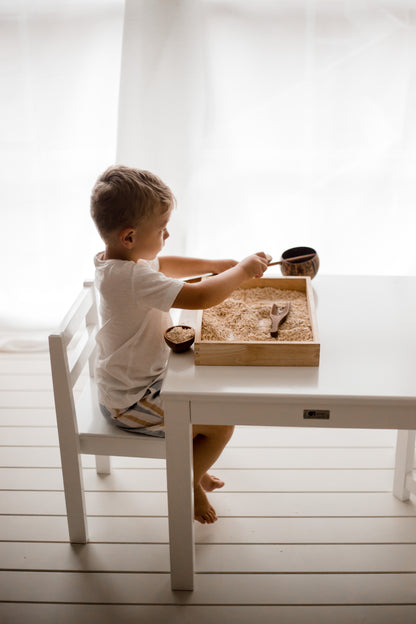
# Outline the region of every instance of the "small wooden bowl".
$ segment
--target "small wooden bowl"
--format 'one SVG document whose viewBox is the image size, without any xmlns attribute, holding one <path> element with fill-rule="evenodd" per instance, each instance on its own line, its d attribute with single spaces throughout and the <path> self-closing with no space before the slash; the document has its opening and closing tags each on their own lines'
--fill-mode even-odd
<svg viewBox="0 0 416 624">
<path fill-rule="evenodd" d="M 316 251 L 309 247 L 297 247 L 286 250 L 282 254 L 282 258 L 281 271 L 284 276 L 308 276 L 312 279 L 317 274 L 319 267 L 319 257 Z M 314 254 L 309 260 L 294 260 L 293 262 L 289 259 L 299 256 L 309 254 Z"/>
<path fill-rule="evenodd" d="M 180 353 L 185 351 L 189 349 L 194 342 L 195 338 L 195 332 L 193 328 L 187 325 L 176 325 L 171 327 L 170 327 L 165 331 L 164 336 L 165 341 L 172 351 L 176 353 Z M 192 330 L 193 335 L 189 338 L 180 342 L 174 341 L 169 338 L 169 332 L 176 328 L 180 328 Z"/>
</svg>

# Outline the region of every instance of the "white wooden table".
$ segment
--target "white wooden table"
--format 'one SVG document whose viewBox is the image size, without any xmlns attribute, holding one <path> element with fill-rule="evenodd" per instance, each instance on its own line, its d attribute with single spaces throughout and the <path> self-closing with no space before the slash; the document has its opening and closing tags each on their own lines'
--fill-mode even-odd
<svg viewBox="0 0 416 624">
<path fill-rule="evenodd" d="M 416 491 L 411 475 L 416 424 L 416 277 L 391 277 L 317 276 L 312 282 L 316 304 L 321 351 L 320 366 L 315 368 L 289 367 L 194 366 L 193 351 L 171 355 L 163 389 L 166 417 L 166 440 L 169 522 L 172 589 L 193 590 L 194 558 L 192 478 L 192 451 L 191 424 L 218 424 L 383 429 L 399 429 L 393 492 L 399 498 L 406 501 L 410 492 Z M 196 313 L 187 311 L 181 318 L 192 325 Z"/>
</svg>

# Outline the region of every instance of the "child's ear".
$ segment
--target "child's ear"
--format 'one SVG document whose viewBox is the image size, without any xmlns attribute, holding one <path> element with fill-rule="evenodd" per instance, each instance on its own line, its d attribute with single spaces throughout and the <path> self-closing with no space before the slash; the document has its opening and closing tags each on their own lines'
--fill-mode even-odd
<svg viewBox="0 0 416 624">
<path fill-rule="evenodd" d="M 132 228 L 125 228 L 120 234 L 120 241 L 122 245 L 129 249 L 131 248 L 134 242 L 135 234 L 135 230 Z"/>
</svg>

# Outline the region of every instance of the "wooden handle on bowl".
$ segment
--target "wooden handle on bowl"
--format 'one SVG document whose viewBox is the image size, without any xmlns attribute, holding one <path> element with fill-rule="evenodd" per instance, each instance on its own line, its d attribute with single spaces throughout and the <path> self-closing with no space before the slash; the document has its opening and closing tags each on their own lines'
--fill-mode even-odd
<svg viewBox="0 0 416 624">
<path fill-rule="evenodd" d="M 268 266 L 270 267 L 271 266 L 280 265 L 284 262 L 291 262 L 299 260 L 307 260 L 312 258 L 317 254 L 313 253 L 308 254 L 284 259 L 274 262 L 270 262 Z"/>
<path fill-rule="evenodd" d="M 303 255 L 274 262 L 269 262 L 268 267 L 280 265 L 284 262 L 290 262 L 298 260 L 305 260 L 310 259 L 316 255 L 314 252 L 309 254 Z M 183 279 L 184 282 L 189 283 L 196 283 L 202 280 L 201 279 L 215 275 L 214 273 L 206 273 L 199 275 L 195 276 L 191 276 Z"/>
</svg>

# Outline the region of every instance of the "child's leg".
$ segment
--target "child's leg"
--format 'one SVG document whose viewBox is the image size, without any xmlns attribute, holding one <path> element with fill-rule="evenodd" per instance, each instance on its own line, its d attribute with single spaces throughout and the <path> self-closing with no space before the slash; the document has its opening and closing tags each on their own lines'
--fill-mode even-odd
<svg viewBox="0 0 416 624">
<path fill-rule="evenodd" d="M 233 426 L 211 426 L 195 425 L 193 428 L 193 460 L 194 482 L 194 511 L 195 519 L 202 523 L 212 523 L 216 521 L 217 517 L 214 509 L 210 504 L 204 491 L 211 491 L 216 488 L 224 486 L 224 482 L 217 478 L 207 474 L 207 471 L 220 455 L 232 435 L 234 428 Z"/>
</svg>

